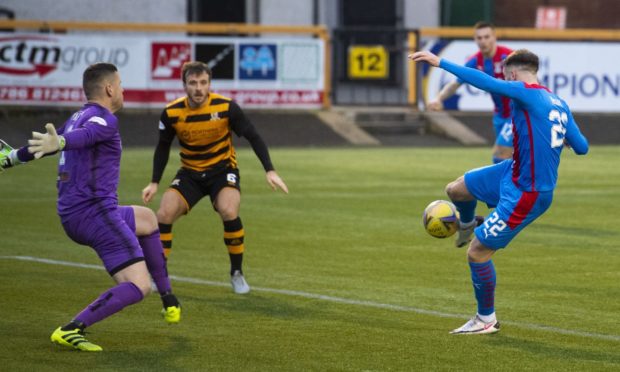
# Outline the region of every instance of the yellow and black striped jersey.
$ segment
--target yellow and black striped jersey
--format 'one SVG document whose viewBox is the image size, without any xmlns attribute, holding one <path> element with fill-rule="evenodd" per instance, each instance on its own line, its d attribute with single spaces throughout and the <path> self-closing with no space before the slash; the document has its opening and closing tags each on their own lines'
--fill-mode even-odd
<svg viewBox="0 0 620 372">
<path fill-rule="evenodd" d="M 235 120 L 231 120 L 231 110 L 235 119 L 235 109 L 240 110 L 238 106 L 231 99 L 210 92 L 207 102 L 200 107 L 194 109 L 189 107 L 187 97 L 180 98 L 170 103 L 162 113 L 160 120 L 160 127 L 166 134 L 178 137 L 181 149 L 180 154 L 182 166 L 189 169 L 200 172 L 224 168 L 236 168 L 237 164 L 235 151 L 232 142 L 231 129 L 239 135 L 243 134 L 244 125 L 247 125 L 247 120 Z"/>
<path fill-rule="evenodd" d="M 208 99 L 202 106 L 193 109 L 189 106 L 187 97 L 183 97 L 169 103 L 161 113 L 159 125 L 159 143 L 155 153 L 152 182 L 159 182 L 167 162 L 171 142 L 177 137 L 181 148 L 180 155 L 182 167 L 193 171 L 214 174 L 229 168 L 237 168 L 236 156 L 232 141 L 232 131 L 239 137 L 245 136 L 251 144 L 266 170 L 273 170 L 266 146 L 237 103 L 226 97 L 210 92 Z"/>
</svg>

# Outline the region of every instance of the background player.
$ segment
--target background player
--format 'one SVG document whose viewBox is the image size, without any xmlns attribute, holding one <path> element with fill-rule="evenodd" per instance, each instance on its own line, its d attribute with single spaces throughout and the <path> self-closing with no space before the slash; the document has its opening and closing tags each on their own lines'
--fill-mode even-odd
<svg viewBox="0 0 620 372">
<path fill-rule="evenodd" d="M 117 117 L 113 114 L 123 106 L 123 92 L 119 74 L 114 64 L 98 63 L 88 67 L 83 74 L 83 89 L 88 102 L 67 121 L 57 133 L 52 123 L 46 125 L 47 134 L 34 132 L 28 146 L 13 151 L 4 143 L 0 152 L 0 163 L 5 168 L 61 151 L 58 169 L 58 213 L 67 235 L 77 243 L 91 246 L 102 260 L 106 269 L 117 284 L 103 293 L 64 326 L 56 329 L 51 336 L 52 341 L 61 345 L 85 351 L 102 351 L 101 347 L 87 341 L 84 337 L 84 329 L 129 306 L 142 300 L 151 290 L 151 275 L 161 296 L 164 308 L 163 313 L 165 320 L 170 323 L 177 323 L 180 319 L 180 305 L 172 293 L 158 231 L 156 216 L 150 209 L 142 206 L 119 206 L 117 194 L 122 149 Z"/>
<path fill-rule="evenodd" d="M 159 141 L 154 154 L 152 181 L 141 191 L 144 203 L 150 202 L 156 193 L 169 157 L 170 148 L 175 136 L 179 138 L 181 163 L 181 167 L 168 189 L 163 195 L 157 215 L 163 246 L 167 257 L 172 247 L 172 224 L 180 217 L 185 214 L 205 196 L 209 195 L 214 208 L 221 217 L 224 227 L 224 241 L 229 253 L 231 282 L 234 292 L 240 294 L 247 293 L 251 290 L 243 275 L 242 264 L 244 249 L 244 229 L 239 215 L 240 197 L 240 182 L 235 150 L 232 141 L 232 132 L 247 139 L 264 167 L 268 184 L 275 190 L 279 188 L 288 194 L 288 188 L 275 171 L 269 156 L 268 148 L 251 123 L 237 104 L 229 98 L 210 92 L 210 86 L 212 75 L 210 68 L 203 62 L 187 62 L 182 68 L 182 78 L 186 96 L 169 103 L 162 113 L 159 124 Z"/>
<path fill-rule="evenodd" d="M 512 161 L 506 161 L 493 165 L 472 170 L 448 185 L 446 191 L 459 210 L 462 223 L 472 226 L 459 232 L 459 239 L 471 236 L 474 231 L 474 215 L 477 199 L 497 208 L 485 220 L 484 224 L 475 229 L 475 236 L 468 249 L 468 257 L 478 310 L 476 315 L 461 327 L 453 330 L 452 334 L 480 334 L 497 332 L 499 327 L 494 308 L 496 273 L 491 257 L 499 249 L 504 248 L 525 227 L 545 212 L 551 204 L 557 180 L 561 152 L 566 142 L 578 154 L 587 154 L 588 142 L 581 133 L 566 103 L 560 98 L 538 83 L 537 74 L 540 59 L 532 52 L 522 49 L 510 54 L 505 61 L 504 74 L 507 81 L 495 79 L 482 72 L 454 64 L 428 52 L 417 52 L 408 56 L 415 61 L 423 61 L 452 73 L 464 81 L 486 91 L 507 96 L 512 99 L 515 153 Z"/>
<path fill-rule="evenodd" d="M 474 25 L 474 40 L 480 50 L 469 58 L 465 64 L 465 66 L 478 69 L 496 78 L 503 79 L 502 61 L 513 51 L 505 46 L 498 45 L 493 24 L 481 21 Z M 512 157 L 512 131 L 511 116 L 509 102 L 509 98 L 495 93 L 490 93 L 494 104 L 494 109 L 493 122 L 496 140 L 493 149 L 493 163 L 497 163 L 504 160 Z M 442 110 L 444 101 L 453 95 L 462 84 L 463 80 L 458 79 L 445 85 L 439 92 L 437 97 L 428 103 L 427 108 L 433 111 Z"/>
</svg>

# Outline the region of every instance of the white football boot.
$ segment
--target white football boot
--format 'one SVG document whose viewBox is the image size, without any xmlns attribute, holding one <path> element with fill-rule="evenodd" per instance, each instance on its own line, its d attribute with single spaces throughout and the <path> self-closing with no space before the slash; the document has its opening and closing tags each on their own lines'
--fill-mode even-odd
<svg viewBox="0 0 620 372">
<path fill-rule="evenodd" d="M 465 227 L 461 227 L 461 225 L 459 225 L 458 233 L 457 237 L 455 241 L 455 245 L 457 248 L 461 248 L 465 246 L 472 240 L 472 236 L 475 228 L 476 228 L 476 223 L 472 222 L 470 226 Z"/>
<path fill-rule="evenodd" d="M 476 315 L 462 326 L 458 328 L 451 331 L 450 334 L 486 334 L 495 333 L 500 330 L 500 323 L 496 320 L 489 322 L 485 322 Z"/>
<path fill-rule="evenodd" d="M 231 283 L 234 293 L 239 294 L 245 294 L 250 292 L 250 287 L 247 283 L 242 273 L 238 270 L 236 270 L 231 277 Z"/>
<path fill-rule="evenodd" d="M 484 217 L 480 216 L 475 216 L 475 218 L 470 225 L 462 228 L 459 222 L 458 234 L 455 243 L 456 248 L 461 248 L 467 245 L 472 240 L 472 236 L 474 231 L 476 227 L 481 225 L 484 221 Z"/>
</svg>

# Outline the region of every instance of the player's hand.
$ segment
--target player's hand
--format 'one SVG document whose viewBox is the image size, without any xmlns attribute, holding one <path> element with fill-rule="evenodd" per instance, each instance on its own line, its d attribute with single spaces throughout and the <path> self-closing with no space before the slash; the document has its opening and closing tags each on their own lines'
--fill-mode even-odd
<svg viewBox="0 0 620 372">
<path fill-rule="evenodd" d="M 431 101 L 426 105 L 426 109 L 429 111 L 439 111 L 443 110 L 444 107 L 442 102 L 439 100 L 436 99 Z"/>
<path fill-rule="evenodd" d="M 280 178 L 276 172 L 272 170 L 273 171 L 268 171 L 266 174 L 266 178 L 267 182 L 271 187 L 274 191 L 278 188 L 279 188 L 283 191 L 288 194 L 288 189 L 286 185 L 282 179 Z"/>
<path fill-rule="evenodd" d="M 64 148 L 64 138 L 58 135 L 53 124 L 48 122 L 45 127 L 46 129 L 46 133 L 32 132 L 32 137 L 29 141 L 28 151 L 33 154 L 36 159 L 40 158 L 44 155 L 54 153 Z"/>
<path fill-rule="evenodd" d="M 430 52 L 426 51 L 419 51 L 408 55 L 408 59 L 409 59 L 415 62 L 426 62 L 435 67 L 439 67 L 440 58 L 434 54 Z"/>
<path fill-rule="evenodd" d="M 144 204 L 148 204 L 156 194 L 158 190 L 158 184 L 156 183 L 150 182 L 142 191 L 142 199 L 144 203 Z"/>
</svg>

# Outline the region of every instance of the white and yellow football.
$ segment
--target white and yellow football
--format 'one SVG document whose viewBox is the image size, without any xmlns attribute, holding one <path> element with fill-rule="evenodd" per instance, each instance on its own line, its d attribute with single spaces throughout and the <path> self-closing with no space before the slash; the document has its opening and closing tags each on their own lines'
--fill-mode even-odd
<svg viewBox="0 0 620 372">
<path fill-rule="evenodd" d="M 438 238 L 446 238 L 455 234 L 458 228 L 459 222 L 459 215 L 457 210 L 453 203 L 445 200 L 437 200 L 432 202 L 425 208 L 423 216 L 423 224 L 427 232 L 432 236 Z"/>
</svg>

